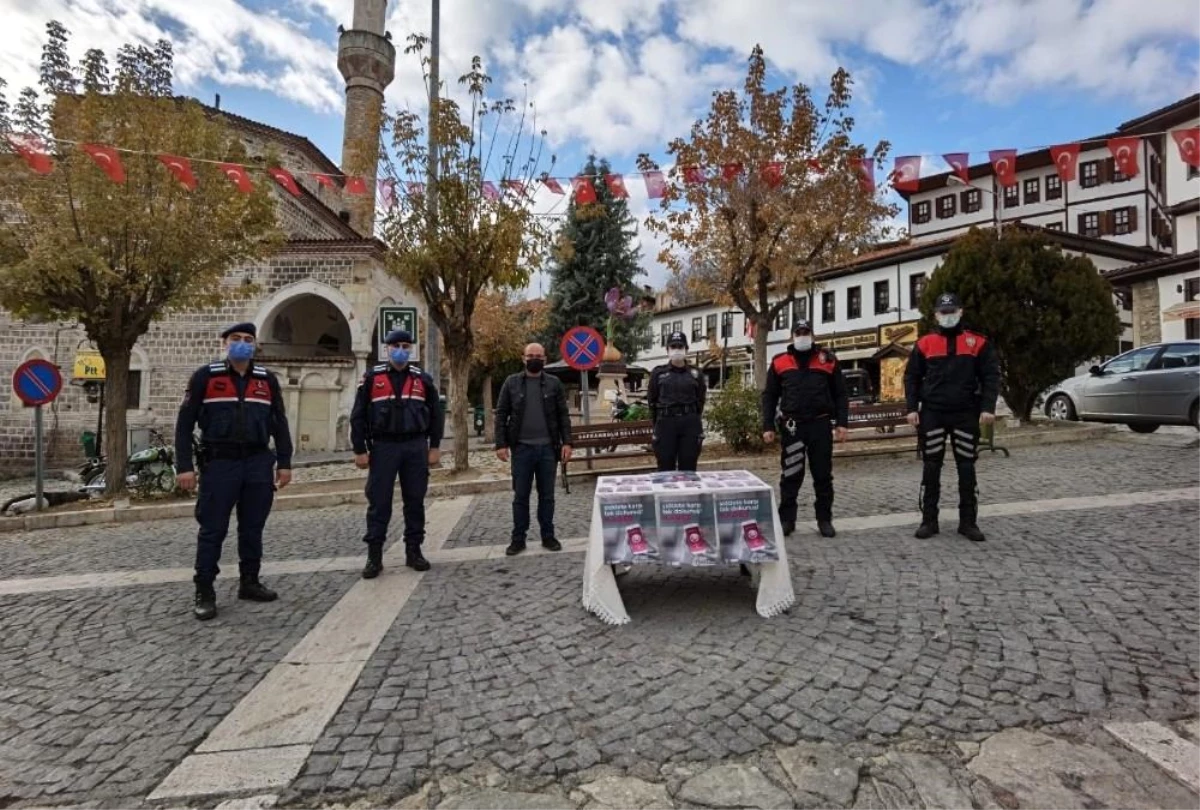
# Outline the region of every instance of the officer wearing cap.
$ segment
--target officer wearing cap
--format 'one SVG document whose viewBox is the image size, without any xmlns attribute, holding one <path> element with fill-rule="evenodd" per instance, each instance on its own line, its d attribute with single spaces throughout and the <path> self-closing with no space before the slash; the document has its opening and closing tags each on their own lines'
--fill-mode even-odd
<svg viewBox="0 0 1200 810">
<path fill-rule="evenodd" d="M 256 325 L 249 322 L 233 325 L 221 332 L 226 359 L 201 367 L 192 374 L 177 418 L 175 436 L 177 484 L 188 492 L 198 485 L 192 451 L 192 432 L 198 423 L 201 431 L 199 464 L 202 475 L 195 513 L 200 526 L 196 543 L 194 616 L 201 621 L 217 616 L 214 582 L 219 570 L 218 564 L 233 509 L 237 507 L 240 584 L 237 598 L 268 603 L 278 596 L 259 581 L 262 552 L 262 533 L 272 505 L 274 492 L 290 483 L 293 445 L 277 376 L 252 362 L 256 348 Z M 273 438 L 275 452 L 268 447 Z"/>
<path fill-rule="evenodd" d="M 423 555 L 421 548 L 425 535 L 425 498 L 427 493 L 430 467 L 439 464 L 444 422 L 438 391 L 430 375 L 410 365 L 413 336 L 406 330 L 394 330 L 386 336 L 389 362 L 368 370 L 360 383 L 350 417 L 352 447 L 357 468 L 369 470 L 366 488 L 368 503 L 365 540 L 369 555 L 362 576 L 367 579 L 375 578 L 381 573 L 383 549 L 392 513 L 395 484 L 398 476 L 403 504 L 406 565 L 418 571 L 429 571 L 430 565 Z"/>
<path fill-rule="evenodd" d="M 696 471 L 703 440 L 703 411 L 705 406 L 707 385 L 703 373 L 686 361 L 687 341 L 683 332 L 675 332 L 669 335 L 667 343 L 669 362 L 654 369 L 651 373 L 647 396 L 647 402 L 654 425 L 654 445 L 658 471 Z"/>
<path fill-rule="evenodd" d="M 959 533 L 974 542 L 983 542 L 985 537 L 977 525 L 978 506 L 975 468 L 981 423 L 993 424 L 1000 383 L 998 360 L 990 340 L 961 326 L 962 305 L 954 293 L 943 293 L 935 301 L 936 330 L 920 338 L 909 357 L 904 379 L 909 424 L 919 429 L 918 443 L 924 463 L 921 491 L 919 498 L 923 521 L 914 536 L 923 540 L 939 533 L 938 511 L 941 472 L 947 445 L 952 446 L 959 479 Z"/>
<path fill-rule="evenodd" d="M 835 422 L 838 441 L 846 440 L 848 420 L 848 399 L 839 363 L 834 354 L 814 343 L 812 328 L 808 321 L 800 319 L 793 326 L 793 345 L 772 359 L 762 397 L 763 440 L 768 444 L 774 442 L 776 423 L 781 431 L 781 467 L 779 516 L 785 536 L 794 533 L 797 514 L 797 498 L 804 478 L 806 458 L 811 463 L 815 496 L 815 514 L 820 534 L 824 537 L 837 536 L 832 521 L 833 488 L 832 457 Z"/>
</svg>

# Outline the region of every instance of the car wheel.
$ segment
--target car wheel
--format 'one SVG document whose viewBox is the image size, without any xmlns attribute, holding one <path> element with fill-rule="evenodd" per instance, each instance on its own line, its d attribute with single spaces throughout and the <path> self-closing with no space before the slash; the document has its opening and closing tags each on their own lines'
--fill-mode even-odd
<svg viewBox="0 0 1200 810">
<path fill-rule="evenodd" d="M 1130 423 L 1128 426 L 1132 432 L 1143 434 L 1148 434 L 1153 433 L 1159 429 L 1160 425 L 1153 423 Z"/>
<path fill-rule="evenodd" d="M 1047 406 L 1047 414 L 1051 420 L 1070 421 L 1075 421 L 1077 417 L 1074 407 L 1067 395 L 1059 394 L 1052 397 Z"/>
<path fill-rule="evenodd" d="M 1198 430 L 1200 430 L 1200 400 L 1192 404 L 1189 414 L 1189 422 Z"/>
</svg>

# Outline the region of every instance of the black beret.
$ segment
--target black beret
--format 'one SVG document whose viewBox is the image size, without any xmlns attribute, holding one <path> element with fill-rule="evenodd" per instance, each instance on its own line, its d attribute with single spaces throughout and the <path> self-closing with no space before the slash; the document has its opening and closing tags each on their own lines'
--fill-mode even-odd
<svg viewBox="0 0 1200 810">
<path fill-rule="evenodd" d="M 225 338 L 234 333 L 243 333 L 251 335 L 253 337 L 257 337 L 257 328 L 253 322 L 242 322 L 227 327 L 221 334 L 221 338 Z"/>
<path fill-rule="evenodd" d="M 385 338 L 385 343 L 388 345 L 399 343 L 413 343 L 412 334 L 406 330 L 401 329 L 397 329 L 388 333 Z"/>
</svg>

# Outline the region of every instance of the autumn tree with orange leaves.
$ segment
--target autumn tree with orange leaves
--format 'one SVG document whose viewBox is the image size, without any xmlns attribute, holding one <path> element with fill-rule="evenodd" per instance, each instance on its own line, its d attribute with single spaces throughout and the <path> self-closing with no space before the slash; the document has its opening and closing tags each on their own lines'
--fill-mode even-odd
<svg viewBox="0 0 1200 810">
<path fill-rule="evenodd" d="M 738 307 L 755 326 L 754 370 L 758 388 L 765 386 L 768 336 L 775 319 L 817 270 L 848 260 L 857 252 L 888 235 L 884 222 L 898 210 L 864 188 L 857 162 L 865 158 L 879 165 L 891 146 L 882 140 L 870 149 L 853 141 L 854 118 L 849 114 L 853 83 L 848 72 L 840 68 L 833 74 L 825 104 L 815 102 L 810 88 L 803 84 L 768 91 L 764 51 L 757 45 L 751 53 L 743 91 L 728 90 L 716 92 L 708 116 L 695 122 L 688 137 L 675 139 L 666 148 L 675 165 L 667 174 L 660 210 L 647 218 L 646 227 L 668 242 L 658 259 L 676 274 L 688 276 L 698 296 Z M 691 265 L 718 267 L 719 273 L 686 274 Z M 641 155 L 638 166 L 644 172 L 659 168 L 647 155 Z"/>
</svg>

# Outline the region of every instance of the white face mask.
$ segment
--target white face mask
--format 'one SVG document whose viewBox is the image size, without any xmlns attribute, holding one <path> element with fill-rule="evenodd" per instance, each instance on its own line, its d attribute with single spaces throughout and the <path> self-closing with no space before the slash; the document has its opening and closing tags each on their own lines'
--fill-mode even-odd
<svg viewBox="0 0 1200 810">
<path fill-rule="evenodd" d="M 961 311 L 949 313 L 938 313 L 935 315 L 938 325 L 943 328 L 951 329 L 957 326 L 961 319 Z"/>
<path fill-rule="evenodd" d="M 684 349 L 670 349 L 668 355 L 670 362 L 677 365 L 681 365 L 685 361 L 686 353 Z"/>
<path fill-rule="evenodd" d="M 804 335 L 794 337 L 794 345 L 797 351 L 807 351 L 811 349 L 813 344 L 813 337 L 810 335 Z"/>
</svg>

